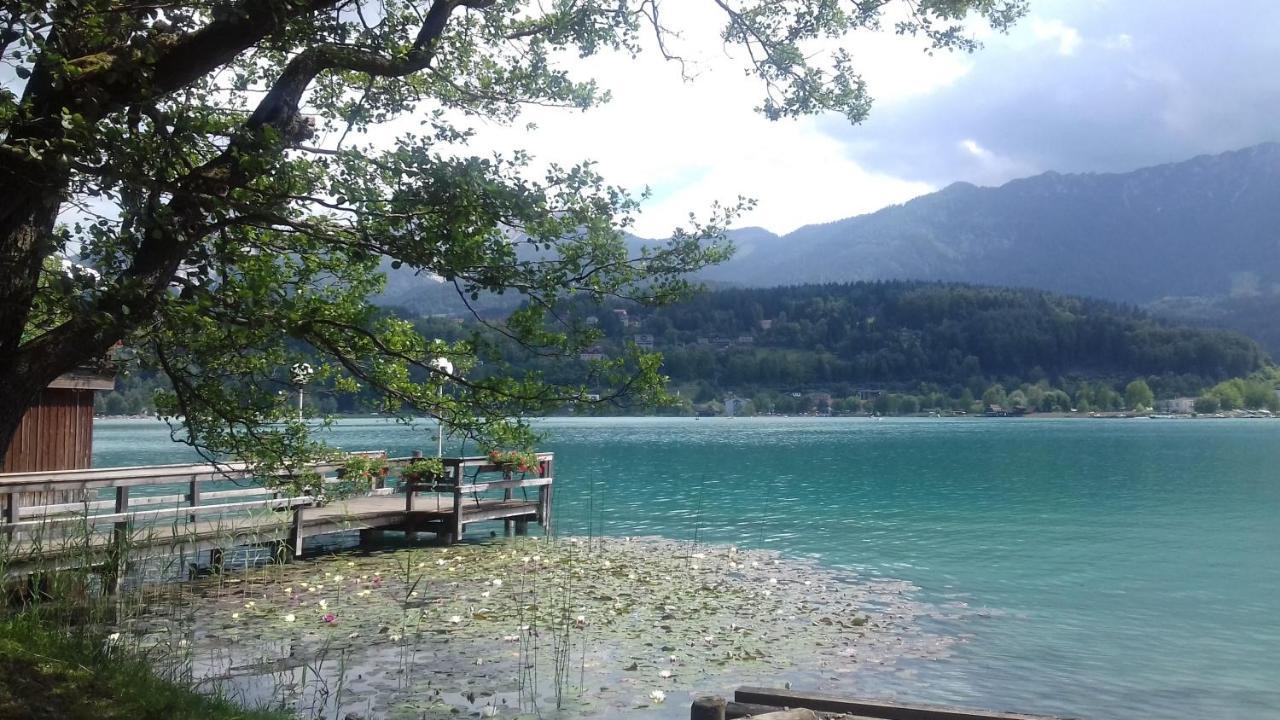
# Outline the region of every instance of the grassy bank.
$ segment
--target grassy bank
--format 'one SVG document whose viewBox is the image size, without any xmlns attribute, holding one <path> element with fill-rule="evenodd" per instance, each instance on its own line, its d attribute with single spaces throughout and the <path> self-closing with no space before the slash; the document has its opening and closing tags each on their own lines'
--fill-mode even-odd
<svg viewBox="0 0 1280 720">
<path fill-rule="evenodd" d="M 107 637 L 67 632 L 33 611 L 0 618 L 0 720 L 184 720 L 284 720 L 290 716 L 283 713 L 245 710 L 223 700 L 204 695 L 156 676 L 144 660 Z"/>
</svg>

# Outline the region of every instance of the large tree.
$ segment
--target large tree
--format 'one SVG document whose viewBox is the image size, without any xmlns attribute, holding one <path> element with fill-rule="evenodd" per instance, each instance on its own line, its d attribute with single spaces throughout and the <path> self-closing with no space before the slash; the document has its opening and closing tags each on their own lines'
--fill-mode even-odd
<svg viewBox="0 0 1280 720">
<path fill-rule="evenodd" d="M 169 379 L 173 389 L 162 402 L 198 446 L 250 456 L 301 457 L 313 448 L 302 423 L 287 423 L 288 367 L 302 358 L 317 363 L 318 381 L 338 390 L 377 389 L 392 410 L 438 415 L 470 433 L 502 436 L 508 415 L 585 399 L 585 387 L 564 387 L 478 365 L 482 339 L 445 343 L 419 338 L 405 322 L 378 313 L 365 299 L 380 288 L 379 264 L 385 257 L 456 286 L 464 298 L 490 292 L 520 292 L 524 310 L 490 329 L 538 353 L 566 354 L 592 341 L 591 330 L 556 321 L 557 301 L 577 293 L 664 302 L 686 290 L 681 274 L 724 256 L 717 239 L 736 208 L 722 208 L 648 252 L 629 257 L 621 237 L 637 201 L 597 176 L 589 164 L 532 174 L 525 152 L 474 158 L 465 153 L 468 116 L 512 121 L 526 104 L 590 108 L 605 96 L 590 79 L 575 77 L 584 59 L 605 51 L 639 52 L 644 45 L 676 60 L 660 0 L 80 0 L 2 0 L 0 9 L 0 453 L 39 390 L 59 375 L 102 358 L 120 342 Z M 678 0 L 704 2 L 723 15 L 722 41 L 763 84 L 762 113 L 774 119 L 835 110 L 856 123 L 868 113 L 869 97 L 845 50 L 821 51 L 858 29 L 878 28 L 891 11 L 895 31 L 919 36 L 927 49 L 973 49 L 963 23 L 972 15 L 1002 30 L 1025 10 L 1020 0 Z M 656 359 L 637 354 L 601 365 L 589 384 L 648 397 L 661 390 Z M 422 129 L 376 144 L 366 132 L 411 115 Z M 439 356 L 452 360 L 453 373 L 432 364 Z"/>
</svg>

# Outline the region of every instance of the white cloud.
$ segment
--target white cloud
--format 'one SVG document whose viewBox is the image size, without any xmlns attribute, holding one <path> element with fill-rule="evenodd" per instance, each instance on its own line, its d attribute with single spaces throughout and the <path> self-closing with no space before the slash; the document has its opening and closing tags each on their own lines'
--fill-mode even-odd
<svg viewBox="0 0 1280 720">
<path fill-rule="evenodd" d="M 991 152 L 983 147 L 973 139 L 965 139 L 960 142 L 961 147 L 973 156 L 979 159 L 988 159 L 992 157 Z"/>
<path fill-rule="evenodd" d="M 568 164 L 593 159 L 608 182 L 636 191 L 649 187 L 653 192 L 634 228 L 640 235 L 661 236 L 687 220 L 690 211 L 704 218 L 713 201 L 733 202 L 740 194 L 758 200 L 758 208 L 739 222 L 783 233 L 804 224 L 834 220 L 901 202 L 935 188 L 866 170 L 853 161 L 846 145 L 818 128 L 815 118 L 769 122 L 753 110 L 763 99 L 764 85 L 743 73 L 744 63 L 717 41 L 719 13 L 710 2 L 664 5 L 664 23 L 683 30 L 683 38 L 669 49 L 685 58 L 693 82 L 682 82 L 680 67 L 649 50 L 636 58 L 614 53 L 568 63 L 577 76 L 594 78 L 613 95 L 610 104 L 585 112 L 530 107 L 513 126 L 483 124 L 467 152 L 480 153 L 525 148 L 542 163 Z M 880 108 L 929 95 L 953 84 L 973 69 L 973 58 L 964 54 L 925 54 L 923 41 L 886 32 L 859 32 L 845 42 Z M 381 129 L 380 136 L 392 137 L 414 127 L 407 120 Z"/>
<path fill-rule="evenodd" d="M 1077 29 L 1066 24 L 1058 19 L 1046 19 L 1034 16 L 1030 21 L 1030 30 L 1037 41 L 1056 43 L 1058 54 L 1065 56 L 1073 55 L 1083 42 L 1083 38 Z"/>
</svg>

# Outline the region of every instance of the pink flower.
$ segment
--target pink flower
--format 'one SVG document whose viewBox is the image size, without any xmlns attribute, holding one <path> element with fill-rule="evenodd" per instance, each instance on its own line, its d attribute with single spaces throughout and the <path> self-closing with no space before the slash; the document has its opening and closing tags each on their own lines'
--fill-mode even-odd
<svg viewBox="0 0 1280 720">
<path fill-rule="evenodd" d="M 337 620 L 336 614 L 330 613 L 326 613 L 322 618 L 323 622 L 327 624 L 335 624 Z"/>
</svg>

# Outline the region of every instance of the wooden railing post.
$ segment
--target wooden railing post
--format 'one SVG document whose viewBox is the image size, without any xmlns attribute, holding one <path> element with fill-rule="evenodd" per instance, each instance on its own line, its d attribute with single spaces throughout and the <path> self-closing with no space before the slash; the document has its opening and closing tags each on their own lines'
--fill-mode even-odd
<svg viewBox="0 0 1280 720">
<path fill-rule="evenodd" d="M 454 477 L 452 519 L 453 524 L 451 542 L 457 542 L 461 540 L 464 530 L 462 502 L 463 498 L 462 483 L 464 475 L 463 463 L 458 463 L 454 468 Z"/>
<path fill-rule="evenodd" d="M 512 533 L 512 520 L 508 518 L 503 520 L 504 530 L 504 536 L 510 537 Z M 513 496 L 512 489 L 509 487 L 504 488 L 503 497 L 504 501 L 510 501 Z M 508 481 L 513 478 L 513 474 L 509 469 L 503 471 L 503 480 Z"/>
<path fill-rule="evenodd" d="M 554 456 L 543 462 L 543 477 L 550 479 L 552 483 L 538 487 L 538 521 L 543 527 L 544 535 L 550 536 L 552 531 L 551 513 L 552 509 L 551 505 L 554 479 Z"/>
<path fill-rule="evenodd" d="M 5 523 L 10 524 L 17 523 L 19 520 L 21 507 L 21 493 L 14 491 L 7 494 L 4 510 L 4 519 Z"/>
<path fill-rule="evenodd" d="M 107 588 L 109 592 L 118 592 L 123 587 L 127 566 L 128 546 L 131 522 L 126 518 L 122 518 L 115 521 L 113 528 L 113 548 L 111 560 L 112 581 Z M 114 514 L 121 515 L 127 513 L 129 504 L 129 486 L 115 486 Z"/>
<path fill-rule="evenodd" d="M 188 503 L 194 509 L 200 505 L 200 496 L 199 481 L 194 479 L 189 482 Z M 188 522 L 193 524 L 197 522 L 197 515 L 193 513 L 188 516 Z"/>
</svg>

